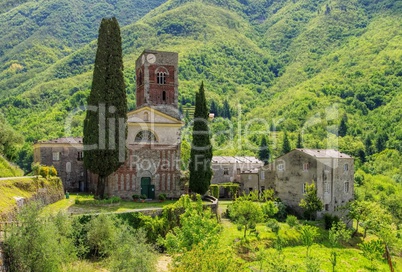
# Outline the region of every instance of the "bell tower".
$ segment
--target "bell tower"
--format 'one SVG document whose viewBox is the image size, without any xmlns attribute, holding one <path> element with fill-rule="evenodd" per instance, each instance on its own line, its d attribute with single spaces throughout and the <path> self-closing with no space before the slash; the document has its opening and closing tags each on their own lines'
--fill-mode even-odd
<svg viewBox="0 0 402 272">
<path fill-rule="evenodd" d="M 137 109 L 146 106 L 153 108 L 178 119 L 180 118 L 178 108 L 178 53 L 150 50 L 144 50 L 143 52 L 136 61 L 136 103 Z"/>
</svg>

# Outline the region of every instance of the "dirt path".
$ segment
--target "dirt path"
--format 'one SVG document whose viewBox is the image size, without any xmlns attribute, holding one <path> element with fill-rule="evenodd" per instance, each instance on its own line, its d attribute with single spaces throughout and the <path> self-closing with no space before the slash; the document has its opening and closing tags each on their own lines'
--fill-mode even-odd
<svg viewBox="0 0 402 272">
<path fill-rule="evenodd" d="M 165 254 L 161 254 L 158 256 L 156 268 L 158 272 L 168 272 L 169 270 L 169 265 L 172 261 L 172 258 L 169 256 Z"/>
</svg>

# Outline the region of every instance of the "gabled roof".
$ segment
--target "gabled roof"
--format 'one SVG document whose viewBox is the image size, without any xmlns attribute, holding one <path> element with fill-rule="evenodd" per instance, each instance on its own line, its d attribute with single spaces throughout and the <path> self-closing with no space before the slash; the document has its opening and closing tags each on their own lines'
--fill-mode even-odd
<svg viewBox="0 0 402 272">
<path fill-rule="evenodd" d="M 160 111 L 158 109 L 152 108 L 148 106 L 145 106 L 129 112 L 127 114 L 128 123 L 131 123 L 130 118 L 136 115 L 137 115 L 141 112 L 147 111 L 151 113 L 151 115 L 157 115 L 162 117 L 166 119 L 166 121 L 168 121 L 172 123 L 183 124 L 183 122 L 174 117 Z M 150 121 L 142 121 L 145 122 L 152 122 Z"/>
<path fill-rule="evenodd" d="M 212 159 L 212 163 L 230 164 L 243 163 L 249 163 L 262 164 L 264 163 L 255 157 L 247 156 L 239 157 L 241 156 L 213 156 Z"/>
<path fill-rule="evenodd" d="M 81 137 L 64 137 L 62 138 L 53 139 L 49 140 L 38 141 L 35 143 L 52 144 L 70 144 L 68 143 L 75 144 L 82 144 L 83 142 L 83 138 Z"/>
<path fill-rule="evenodd" d="M 351 156 L 333 149 L 311 149 L 297 148 L 299 149 L 294 149 L 296 150 L 304 153 L 313 157 L 320 158 L 338 158 L 336 159 L 343 158 L 352 158 Z"/>
</svg>

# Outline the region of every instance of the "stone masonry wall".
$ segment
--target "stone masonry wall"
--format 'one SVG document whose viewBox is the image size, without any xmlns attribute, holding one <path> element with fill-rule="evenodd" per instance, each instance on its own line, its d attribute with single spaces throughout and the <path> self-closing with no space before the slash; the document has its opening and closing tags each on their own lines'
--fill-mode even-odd
<svg viewBox="0 0 402 272">
<path fill-rule="evenodd" d="M 0 272 L 6 272 L 7 270 L 6 266 L 5 265 L 5 256 L 3 250 L 3 244 L 0 240 Z"/>
</svg>

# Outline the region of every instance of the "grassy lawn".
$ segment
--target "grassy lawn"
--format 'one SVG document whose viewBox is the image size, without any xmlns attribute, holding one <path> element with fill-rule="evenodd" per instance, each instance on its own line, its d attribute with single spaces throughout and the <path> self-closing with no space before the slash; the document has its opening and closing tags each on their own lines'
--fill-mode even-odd
<svg viewBox="0 0 402 272">
<path fill-rule="evenodd" d="M 70 194 L 70 198 L 61 200 L 57 202 L 47 206 L 43 209 L 45 214 L 54 214 L 58 212 L 63 210 L 73 214 L 84 214 L 88 213 L 109 212 L 119 212 L 130 211 L 138 209 L 161 208 L 166 205 L 176 202 L 175 200 L 167 200 L 163 202 L 156 201 L 144 202 L 145 203 L 139 202 L 127 201 L 123 200 L 119 203 L 97 205 L 93 204 L 75 204 L 75 199 L 82 200 L 93 200 L 93 195 L 83 194 Z"/>
</svg>

